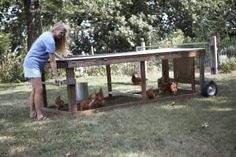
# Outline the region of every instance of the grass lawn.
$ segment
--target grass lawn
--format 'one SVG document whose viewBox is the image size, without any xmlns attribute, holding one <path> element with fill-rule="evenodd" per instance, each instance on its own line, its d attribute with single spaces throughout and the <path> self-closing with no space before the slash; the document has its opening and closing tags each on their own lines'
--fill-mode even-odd
<svg viewBox="0 0 236 157">
<path fill-rule="evenodd" d="M 28 119 L 28 97 L 31 86 L 27 83 L 13 84 L 0 84 L 0 156 L 3 157 L 69 157 L 91 157 L 95 156 L 106 157 L 204 157 L 231 157 L 236 156 L 236 72 L 229 74 L 220 74 L 209 77 L 217 82 L 219 91 L 216 97 L 205 98 L 198 96 L 192 98 L 188 98 L 176 101 L 175 107 L 168 106 L 169 102 L 157 102 L 144 105 L 138 105 L 123 109 L 117 109 L 107 112 L 102 112 L 88 116 L 83 116 L 75 118 L 47 113 L 48 120 L 44 121 L 39 121 Z M 65 94 L 65 87 L 60 87 L 48 86 L 49 102 L 52 102 L 54 97 L 59 94 Z M 90 85 L 89 90 L 92 91 L 101 87 L 105 86 L 103 79 L 91 78 L 84 78 Z M 207 123 L 208 127 L 202 128 L 202 123 Z M 118 84 L 113 87 L 118 90 Z M 124 90 L 128 89 L 125 85 Z M 122 79 L 117 77 L 117 80 Z"/>
</svg>

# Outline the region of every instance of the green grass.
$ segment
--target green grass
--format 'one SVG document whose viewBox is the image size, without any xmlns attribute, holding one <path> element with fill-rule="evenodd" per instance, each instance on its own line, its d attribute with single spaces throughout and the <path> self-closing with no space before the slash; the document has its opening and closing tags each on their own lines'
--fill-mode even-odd
<svg viewBox="0 0 236 157">
<path fill-rule="evenodd" d="M 75 118 L 59 115 L 47 113 L 49 120 L 43 121 L 36 121 L 28 118 L 28 100 L 29 92 L 31 87 L 28 83 L 14 84 L 0 84 L 0 156 L 19 157 L 63 157 L 67 156 L 90 157 L 96 156 L 105 157 L 208 157 L 232 157 L 236 155 L 236 73 L 207 76 L 211 79 L 213 79 L 218 83 L 219 92 L 216 97 L 205 98 L 201 97 L 188 98 L 176 101 L 175 107 L 168 106 L 169 102 L 156 102 L 145 105 L 138 105 L 123 109 L 117 109 L 107 112 L 102 112 L 88 116 L 83 116 Z M 89 82 L 89 89 L 91 92 L 100 87 L 105 86 L 105 78 L 82 78 Z M 65 95 L 65 87 L 60 87 L 48 86 L 48 96 L 49 102 L 52 102 L 54 97 L 59 94 Z M 128 88 L 126 86 L 120 87 L 115 84 L 114 89 Z M 205 121 L 210 125 L 205 128 L 201 126 Z M 116 77 L 117 81 L 124 79 Z"/>
</svg>

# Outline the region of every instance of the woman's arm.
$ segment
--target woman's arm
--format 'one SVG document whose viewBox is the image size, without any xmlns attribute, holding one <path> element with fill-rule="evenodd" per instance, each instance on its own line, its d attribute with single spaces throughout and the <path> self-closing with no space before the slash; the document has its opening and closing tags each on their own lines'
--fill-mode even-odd
<svg viewBox="0 0 236 157">
<path fill-rule="evenodd" d="M 55 54 L 51 54 L 50 52 L 49 56 L 49 60 L 53 75 L 53 79 L 54 77 L 55 81 L 58 80 L 57 64 L 55 59 L 56 57 L 56 55 Z"/>
</svg>

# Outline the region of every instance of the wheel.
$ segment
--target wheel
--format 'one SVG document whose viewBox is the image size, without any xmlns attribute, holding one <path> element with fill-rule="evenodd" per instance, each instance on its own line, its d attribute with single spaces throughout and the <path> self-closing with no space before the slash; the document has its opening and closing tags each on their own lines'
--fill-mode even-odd
<svg viewBox="0 0 236 157">
<path fill-rule="evenodd" d="M 202 91 L 202 95 L 206 97 L 212 96 L 216 96 L 218 91 L 217 84 L 213 81 L 205 81 L 203 87 Z"/>
</svg>

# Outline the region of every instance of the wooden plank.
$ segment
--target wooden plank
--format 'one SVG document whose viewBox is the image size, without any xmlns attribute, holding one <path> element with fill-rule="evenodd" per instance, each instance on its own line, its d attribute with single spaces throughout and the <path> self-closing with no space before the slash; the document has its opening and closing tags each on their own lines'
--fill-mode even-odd
<svg viewBox="0 0 236 157">
<path fill-rule="evenodd" d="M 190 93 L 188 94 L 179 95 L 175 96 L 172 96 L 160 98 L 155 98 L 151 100 L 147 99 L 142 99 L 139 101 L 134 101 L 123 103 L 117 104 L 110 106 L 106 106 L 99 108 L 82 111 L 78 111 L 74 116 L 89 115 L 99 112 L 109 111 L 118 108 L 126 108 L 132 106 L 143 105 L 147 105 L 152 104 L 153 106 L 153 102 L 162 102 L 163 105 L 163 102 L 170 102 L 178 100 L 187 99 L 185 98 L 190 98 L 194 97 L 199 96 L 199 93 Z M 70 112 L 58 110 L 53 109 L 44 107 L 46 108 L 43 108 L 44 111 L 57 114 L 61 114 L 70 116 L 71 114 Z M 161 103 L 157 103 L 158 106 Z M 168 105 L 167 103 L 166 105 Z M 140 97 L 141 99 L 141 96 Z"/>
<path fill-rule="evenodd" d="M 92 56 L 76 58 L 70 58 L 66 60 L 60 61 L 63 62 L 67 62 L 69 68 L 76 67 L 96 66 L 97 65 L 108 65 L 122 63 L 134 62 L 147 61 L 152 61 L 160 59 L 180 58 L 183 57 L 193 57 L 197 56 L 202 55 L 202 51 L 198 50 L 193 50 L 189 52 L 176 51 L 178 52 L 169 53 L 171 52 L 155 53 L 148 53 L 148 52 L 143 54 L 135 53 L 135 52 L 129 55 L 122 54 L 125 56 L 121 56 L 121 54 L 118 56 L 114 54 L 114 57 L 111 53 L 111 55 L 106 55 Z"/>
<path fill-rule="evenodd" d="M 146 77 L 145 64 L 146 66 L 145 61 L 141 61 L 140 64 L 141 79 L 141 82 L 142 96 L 144 100 L 146 97 Z"/>
<path fill-rule="evenodd" d="M 129 92 L 130 93 L 125 93 L 117 91 L 112 91 L 108 93 L 113 95 L 120 96 L 127 96 L 137 98 L 143 98 L 142 94 L 138 94 Z"/>
<path fill-rule="evenodd" d="M 204 85 L 205 76 L 204 75 L 204 66 L 205 56 L 200 56 L 199 58 L 200 70 L 199 68 L 200 72 L 200 91 L 202 92 Z"/>
<path fill-rule="evenodd" d="M 42 106 L 47 107 L 48 106 L 47 99 L 47 94 L 46 85 L 44 84 L 42 84 L 43 92 L 43 101 L 44 105 Z M 43 68 L 42 73 L 41 81 L 44 82 L 45 82 L 45 71 Z"/>
<path fill-rule="evenodd" d="M 109 93 L 112 91 L 111 75 L 111 70 L 110 65 L 106 65 L 107 79 L 107 84 L 109 96 L 109 97 L 113 96 Z"/>
<path fill-rule="evenodd" d="M 68 67 L 68 63 L 65 58 L 65 60 L 60 60 L 58 59 L 56 60 L 57 64 L 57 69 L 67 68 Z M 49 61 L 45 66 L 47 68 L 51 68 Z"/>
<path fill-rule="evenodd" d="M 211 55 L 211 74 L 217 74 L 218 72 L 218 61 L 217 46 L 217 41 L 216 36 L 213 36 L 211 39 L 209 47 Z"/>
<path fill-rule="evenodd" d="M 77 109 L 76 96 L 75 84 L 70 84 L 72 85 L 67 85 L 68 100 L 68 104 L 69 110 L 73 116 L 74 115 L 77 113 Z M 66 68 L 66 79 L 74 79 L 75 77 L 74 69 L 72 68 Z"/>
<path fill-rule="evenodd" d="M 162 59 L 162 78 L 164 82 L 168 82 L 169 80 L 169 68 L 168 59 Z"/>
<path fill-rule="evenodd" d="M 66 111 L 59 110 L 52 108 L 44 107 L 43 110 L 45 112 L 54 113 L 55 114 L 59 114 L 71 116 L 72 114 L 70 112 Z"/>
<path fill-rule="evenodd" d="M 124 58 L 131 57 L 131 58 L 135 56 L 156 55 L 162 56 L 175 54 L 184 55 L 188 54 L 193 55 L 201 55 L 202 50 L 205 50 L 202 48 L 168 48 L 165 48 L 161 49 L 156 49 L 140 51 L 126 52 L 113 53 L 105 54 L 94 55 L 82 56 L 73 56 L 69 58 L 59 60 L 61 61 L 76 60 L 80 60 L 97 59 L 103 59 L 105 60 L 111 58 L 117 58 L 122 57 Z M 190 57 L 189 55 L 188 57 Z"/>
<path fill-rule="evenodd" d="M 195 92 L 196 91 L 196 87 L 195 84 L 196 86 L 195 81 L 195 61 L 193 57 L 193 61 L 191 66 L 193 67 L 192 70 L 193 70 L 192 73 L 192 83 L 191 81 L 192 87 L 192 91 Z"/>
<path fill-rule="evenodd" d="M 178 83 L 184 83 L 191 84 L 192 88 L 192 91 L 195 92 L 195 67 L 194 58 L 192 57 L 184 57 L 182 58 L 177 58 L 173 59 L 174 67 L 174 81 L 176 81 Z"/>
<path fill-rule="evenodd" d="M 199 95 L 198 93 L 189 93 L 191 94 L 187 94 L 176 96 L 172 96 L 164 98 L 156 98 L 151 100 L 145 99 L 140 100 L 142 101 L 128 102 L 120 104 L 113 105 L 111 106 L 107 106 L 95 109 L 84 111 L 79 111 L 77 115 L 79 116 L 82 115 L 89 115 L 93 113 L 102 112 L 113 110 L 117 108 L 125 108 L 133 106 L 144 105 L 148 105 L 152 104 L 153 106 L 153 102 L 170 102 L 178 100 L 186 99 L 187 98 L 191 98 L 195 97 Z M 158 106 L 161 103 L 157 103 Z"/>
</svg>

